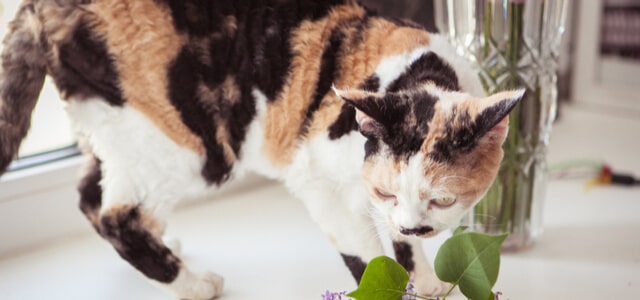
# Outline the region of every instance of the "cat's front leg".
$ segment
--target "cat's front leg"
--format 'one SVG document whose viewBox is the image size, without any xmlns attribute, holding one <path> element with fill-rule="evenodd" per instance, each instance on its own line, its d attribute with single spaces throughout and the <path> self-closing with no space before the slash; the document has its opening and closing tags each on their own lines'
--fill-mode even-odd
<svg viewBox="0 0 640 300">
<path fill-rule="evenodd" d="M 336 186 L 319 186 L 316 181 L 315 187 L 306 187 L 294 194 L 303 200 L 312 218 L 320 227 L 329 240 L 340 253 L 345 263 L 355 280 L 359 283 L 367 263 L 372 259 L 385 254 L 368 206 L 368 201 L 359 187 L 350 187 L 336 188 Z"/>
<path fill-rule="evenodd" d="M 414 291 L 422 296 L 437 297 L 445 295 L 452 287 L 451 283 L 442 282 L 436 275 L 431 265 L 425 255 L 422 246 L 422 240 L 418 238 L 408 237 L 393 237 L 393 246 L 396 259 L 409 273 L 414 285 Z"/>
</svg>

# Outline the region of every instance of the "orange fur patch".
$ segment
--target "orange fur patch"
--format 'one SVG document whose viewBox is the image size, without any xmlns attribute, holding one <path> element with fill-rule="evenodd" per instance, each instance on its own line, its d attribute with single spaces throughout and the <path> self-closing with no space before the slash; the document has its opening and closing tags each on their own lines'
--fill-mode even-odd
<svg viewBox="0 0 640 300">
<path fill-rule="evenodd" d="M 293 32 L 291 41 L 294 55 L 291 73 L 279 99 L 267 107 L 265 119 L 265 143 L 264 150 L 274 165 L 283 167 L 291 162 L 299 141 L 298 130 L 304 121 L 307 109 L 311 104 L 319 77 L 321 59 L 325 45 L 327 44 L 333 30 L 343 20 L 355 17 L 362 17 L 365 13 L 363 9 L 349 6 L 341 6 L 335 8 L 328 16 L 315 22 L 305 21 Z M 323 101 L 322 106 L 332 105 Z M 334 99 L 336 103 L 342 100 Z"/>
<path fill-rule="evenodd" d="M 450 110 L 444 110 L 440 102 L 435 105 L 434 117 L 429 124 L 430 132 L 423 144 L 420 151 L 425 154 L 425 174 L 432 178 L 431 186 L 440 186 L 459 197 L 458 202 L 468 207 L 473 205 L 475 200 L 483 194 L 490 185 L 497 174 L 503 156 L 502 141 L 499 142 L 486 136 L 480 139 L 472 151 L 461 156 L 452 164 L 438 163 L 431 160 L 428 155 L 432 150 L 437 140 L 443 137 L 445 127 L 450 120 Z M 472 119 L 482 112 L 484 99 L 471 99 L 464 102 L 456 104 L 458 111 L 468 111 Z M 449 178 L 442 183 L 443 178 Z M 455 120 L 453 126 L 456 126 Z"/>
<path fill-rule="evenodd" d="M 399 162 L 389 158 L 379 157 L 375 157 L 365 161 L 361 173 L 369 194 L 370 199 L 378 199 L 382 201 L 377 195 L 374 190 L 375 187 L 389 192 L 396 192 L 400 187 L 392 184 L 397 181 L 393 180 L 393 179 L 398 177 L 401 171 L 401 162 Z"/>
<path fill-rule="evenodd" d="M 443 137 L 445 128 L 450 116 L 449 112 L 444 110 L 440 102 L 437 102 L 434 108 L 434 113 L 433 117 L 429 123 L 429 133 L 425 139 L 421 147 L 420 151 L 426 154 L 431 152 L 436 142 Z"/>
<path fill-rule="evenodd" d="M 121 78 L 123 96 L 127 99 L 127 104 L 143 113 L 149 118 L 169 137 L 178 144 L 203 155 L 205 150 L 201 140 L 183 123 L 178 112 L 169 101 L 167 70 L 169 65 L 179 52 L 185 41 L 175 30 L 172 21 L 171 13 L 165 8 L 156 4 L 153 0 L 96 0 L 87 7 L 93 13 L 92 24 L 95 31 L 103 36 L 114 59 Z"/>
<path fill-rule="evenodd" d="M 147 231 L 154 237 L 160 239 L 165 231 L 165 224 L 161 222 L 150 212 L 137 205 L 127 204 L 119 204 L 103 209 L 100 213 L 100 217 L 102 220 L 106 216 L 111 217 L 112 220 L 125 220 L 132 210 L 137 210 L 139 214 L 133 221 L 131 224 L 133 229 L 140 229 L 140 231 Z"/>
</svg>

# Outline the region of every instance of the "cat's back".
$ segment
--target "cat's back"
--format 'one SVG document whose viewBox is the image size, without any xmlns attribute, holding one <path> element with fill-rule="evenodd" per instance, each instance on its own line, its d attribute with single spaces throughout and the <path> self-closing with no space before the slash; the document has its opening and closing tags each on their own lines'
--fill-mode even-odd
<svg viewBox="0 0 640 300">
<path fill-rule="evenodd" d="M 71 115 L 82 130 L 92 133 L 94 151 L 107 153 L 112 136 L 130 136 L 143 147 L 156 143 L 139 138 L 150 135 L 138 128 L 147 128 L 166 139 L 167 147 L 190 153 L 203 164 L 202 173 L 208 183 L 221 183 L 227 179 L 238 162 L 246 160 L 266 173 L 276 175 L 293 163 L 301 147 L 319 136 L 331 143 L 356 130 L 355 112 L 331 92 L 331 86 L 363 88 L 374 91 L 387 84 L 402 70 L 385 69 L 385 62 L 429 44 L 430 35 L 415 25 L 380 17 L 350 0 L 318 1 L 276 0 L 211 1 L 125 0 L 27 0 L 38 7 L 48 45 L 50 72 L 63 95 L 69 102 Z M 125 129 L 123 119 L 131 116 L 137 118 L 136 122 L 150 125 Z M 105 133 L 101 139 L 95 132 L 108 132 L 107 128 L 120 128 L 122 135 Z M 114 116 L 127 111 L 127 116 Z"/>
<path fill-rule="evenodd" d="M 242 156 L 264 156 L 265 141 L 276 141 L 272 131 L 263 129 L 296 124 L 299 128 L 308 127 L 303 123 L 309 106 L 318 106 L 330 86 L 331 81 L 298 83 L 299 75 L 315 81 L 321 68 L 325 71 L 327 64 L 336 69 L 331 49 L 339 36 L 331 34 L 332 28 L 348 21 L 355 23 L 366 14 L 354 1 L 253 1 L 58 0 L 27 0 L 23 6 L 32 11 L 34 34 L 41 34 L 48 69 L 64 99 L 69 102 L 69 112 L 81 136 L 90 136 L 88 143 L 92 152 L 102 158 L 131 151 L 111 146 L 118 141 L 142 147 L 163 144 L 158 141 L 144 141 L 150 134 L 142 130 L 157 131 L 158 139 L 166 138 L 167 145 L 155 148 L 174 148 L 191 153 L 203 162 L 202 173 L 208 183 L 223 183 Z M 281 140 L 287 146 L 302 133 L 291 129 L 292 134 Z M 261 134 L 249 136 L 252 123 L 261 123 Z M 269 123 L 274 119 L 295 119 L 289 124 Z M 272 156 L 270 163 L 275 168 L 284 166 Z M 291 148 L 276 149 L 285 157 Z"/>
</svg>

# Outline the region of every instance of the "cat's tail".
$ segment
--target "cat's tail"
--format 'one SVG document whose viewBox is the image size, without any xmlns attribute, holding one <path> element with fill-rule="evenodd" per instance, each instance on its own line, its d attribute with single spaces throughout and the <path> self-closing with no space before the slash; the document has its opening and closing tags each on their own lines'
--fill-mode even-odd
<svg viewBox="0 0 640 300">
<path fill-rule="evenodd" d="M 15 18 L 10 24 L 8 32 L 5 36 L 1 55 L 0 76 L 0 176 L 4 173 L 11 162 L 16 156 L 19 146 L 30 126 L 31 113 L 36 103 L 46 75 L 46 58 L 41 44 L 40 46 L 39 22 L 30 1 L 25 1 L 21 6 Z"/>
</svg>

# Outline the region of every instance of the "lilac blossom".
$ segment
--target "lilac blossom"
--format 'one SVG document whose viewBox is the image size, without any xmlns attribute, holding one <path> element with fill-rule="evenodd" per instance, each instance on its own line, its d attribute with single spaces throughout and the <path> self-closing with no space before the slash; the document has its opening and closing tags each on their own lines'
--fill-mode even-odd
<svg viewBox="0 0 640 300">
<path fill-rule="evenodd" d="M 320 295 L 322 296 L 322 300 L 342 300 L 342 296 L 346 294 L 346 292 L 330 292 L 328 289 L 324 294 Z"/>
<path fill-rule="evenodd" d="M 406 294 L 402 296 L 402 300 L 409 300 L 416 299 L 414 295 L 415 295 L 414 286 L 413 280 L 409 280 L 409 281 L 406 288 L 405 287 L 405 292 Z"/>
</svg>

